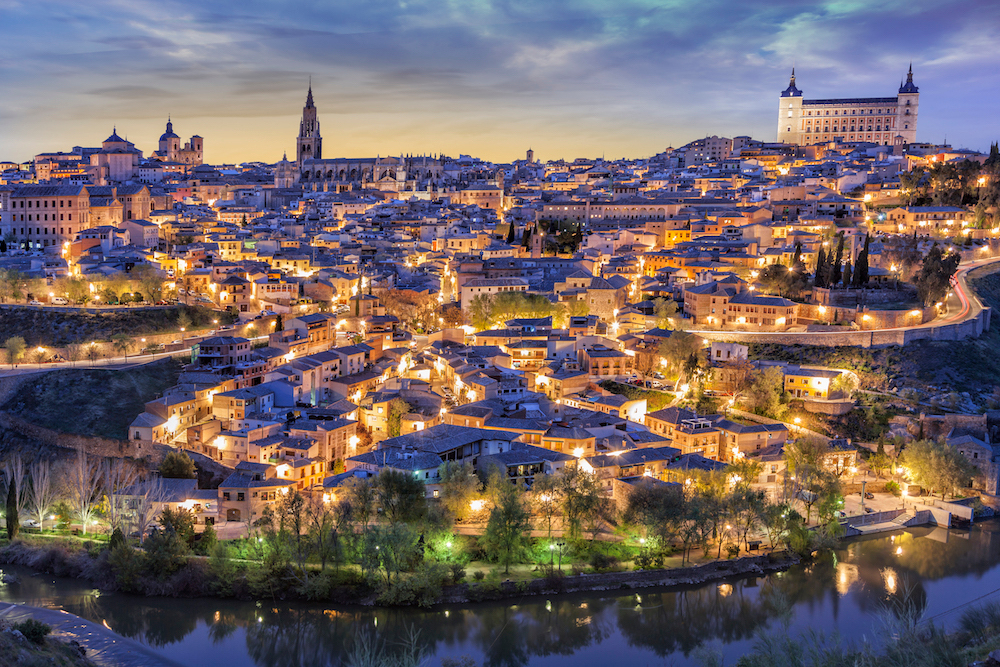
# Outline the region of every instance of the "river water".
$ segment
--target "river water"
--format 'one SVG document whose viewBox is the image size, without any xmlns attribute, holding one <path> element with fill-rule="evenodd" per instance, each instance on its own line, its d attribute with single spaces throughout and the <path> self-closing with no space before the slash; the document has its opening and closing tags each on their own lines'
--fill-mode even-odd
<svg viewBox="0 0 1000 667">
<path fill-rule="evenodd" d="M 97 593 L 84 582 L 38 575 L 22 568 L 3 568 L 18 573 L 19 583 L 0 584 L 0 600 L 61 609 L 105 625 L 183 665 L 214 667 L 297 667 L 339 665 L 362 634 L 393 642 L 415 629 L 427 653 L 426 665 L 441 665 L 441 658 L 470 656 L 478 666 L 698 665 L 696 654 L 706 646 L 723 652 L 729 665 L 752 646 L 758 633 L 819 631 L 849 641 L 878 640 L 883 616 L 901 602 L 918 606 L 933 623 L 951 628 L 972 601 L 997 598 L 1000 591 L 1000 521 L 990 520 L 965 531 L 922 527 L 895 535 L 857 540 L 808 564 L 766 577 L 746 578 L 677 590 L 646 589 L 635 593 L 580 594 L 444 607 L 432 610 L 349 608 L 296 603 L 250 602 L 207 599 L 183 600 Z"/>
</svg>

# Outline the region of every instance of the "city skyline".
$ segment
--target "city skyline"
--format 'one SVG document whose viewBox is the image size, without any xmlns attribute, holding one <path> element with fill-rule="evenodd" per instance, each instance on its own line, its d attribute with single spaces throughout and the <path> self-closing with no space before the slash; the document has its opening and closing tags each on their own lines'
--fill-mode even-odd
<svg viewBox="0 0 1000 667">
<path fill-rule="evenodd" d="M 852 2 L 783 5 L 721 2 L 652 7 L 639 3 L 550 3 L 541 8 L 485 3 L 449 7 L 407 2 L 391 9 L 264 2 L 229 12 L 226 2 L 205 11 L 184 0 L 163 3 L 14 4 L 8 11 L 13 56 L 0 61 L 2 76 L 19 94 L 0 102 L 0 119 L 8 130 L 0 140 L 0 159 L 24 161 L 41 152 L 98 144 L 115 127 L 148 155 L 170 114 L 178 134 L 207 137 L 207 162 L 275 161 L 294 150 L 299 116 L 310 76 L 323 128 L 325 156 L 467 153 L 500 162 L 521 158 L 530 146 L 540 160 L 583 157 L 642 157 L 712 134 L 774 141 L 775 103 L 793 65 L 806 98 L 893 94 L 910 61 L 923 95 L 919 139 L 984 150 L 996 138 L 979 110 L 991 106 L 996 55 L 986 48 L 1000 31 L 1000 8 L 986 3 L 886 3 L 875 8 Z"/>
</svg>

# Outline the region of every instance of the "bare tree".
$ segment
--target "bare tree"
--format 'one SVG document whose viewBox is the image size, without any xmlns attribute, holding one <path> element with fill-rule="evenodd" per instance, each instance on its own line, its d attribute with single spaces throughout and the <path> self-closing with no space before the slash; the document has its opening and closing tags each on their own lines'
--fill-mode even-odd
<svg viewBox="0 0 1000 667">
<path fill-rule="evenodd" d="M 18 516 L 26 506 L 27 494 L 26 485 L 24 480 L 27 470 L 24 460 L 19 453 L 12 453 L 4 462 L 3 469 L 5 482 L 9 489 L 10 480 L 15 480 L 17 492 L 15 500 Z"/>
<path fill-rule="evenodd" d="M 52 469 L 49 461 L 39 459 L 29 467 L 31 483 L 26 503 L 31 515 L 37 517 L 39 528 L 42 527 L 45 514 L 56 498 L 55 488 L 52 482 Z"/>
<path fill-rule="evenodd" d="M 110 530 L 124 529 L 126 509 L 126 492 L 137 482 L 138 476 L 134 463 L 121 458 L 105 459 L 102 465 L 102 474 L 106 499 L 107 517 Z"/>
<path fill-rule="evenodd" d="M 102 474 L 100 463 L 98 459 L 90 457 L 82 450 L 78 450 L 77 457 L 68 470 L 68 481 L 73 508 L 82 525 L 83 533 L 86 534 L 88 526 L 92 523 L 101 498 Z"/>
<path fill-rule="evenodd" d="M 126 533 L 130 534 L 134 532 L 138 534 L 141 543 L 144 539 L 145 535 L 154 524 L 158 513 L 162 505 L 166 501 L 168 494 L 162 478 L 152 476 L 132 486 L 125 500 L 123 513 L 127 527 Z"/>
</svg>

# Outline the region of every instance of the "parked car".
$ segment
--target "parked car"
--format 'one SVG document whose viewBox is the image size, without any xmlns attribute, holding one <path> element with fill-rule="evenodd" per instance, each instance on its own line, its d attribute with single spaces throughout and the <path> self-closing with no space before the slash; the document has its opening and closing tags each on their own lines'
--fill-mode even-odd
<svg viewBox="0 0 1000 667">
<path fill-rule="evenodd" d="M 49 302 L 54 305 L 68 305 L 68 300 L 63 297 L 52 297 Z"/>
<path fill-rule="evenodd" d="M 865 492 L 864 496 L 865 498 L 870 500 L 874 499 L 874 494 L 870 492 Z"/>
<path fill-rule="evenodd" d="M 864 509 L 865 513 L 872 513 L 875 511 L 870 507 L 866 506 Z"/>
<path fill-rule="evenodd" d="M 40 301 L 36 300 L 31 300 L 28 305 L 35 306 L 41 306 L 43 305 Z"/>
<path fill-rule="evenodd" d="M 33 519 L 27 519 L 21 522 L 23 526 L 31 528 L 39 528 L 41 527 L 37 520 Z"/>
</svg>

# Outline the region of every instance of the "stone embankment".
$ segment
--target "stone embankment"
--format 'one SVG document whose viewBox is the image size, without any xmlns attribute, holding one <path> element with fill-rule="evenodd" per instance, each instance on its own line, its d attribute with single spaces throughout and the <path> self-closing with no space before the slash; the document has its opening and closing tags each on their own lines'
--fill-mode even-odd
<svg viewBox="0 0 1000 667">
<path fill-rule="evenodd" d="M 519 598 L 526 596 L 551 595 L 577 592 L 618 591 L 656 587 L 693 586 L 715 581 L 721 582 L 734 578 L 762 575 L 785 570 L 799 563 L 801 558 L 791 552 L 777 552 L 772 554 L 739 558 L 731 560 L 715 561 L 702 565 L 683 568 L 600 573 L 538 579 L 528 582 L 504 582 L 491 589 L 489 584 L 463 584 L 445 587 L 440 602 L 445 603 L 462 603 L 487 599 Z"/>
<path fill-rule="evenodd" d="M 179 664 L 164 658 L 142 644 L 119 635 L 106 627 L 60 610 L 46 609 L 24 605 L 0 603 L 0 618 L 15 624 L 31 618 L 51 626 L 54 637 L 64 642 L 75 641 L 86 651 L 86 657 L 101 667 L 179 667 Z"/>
</svg>

